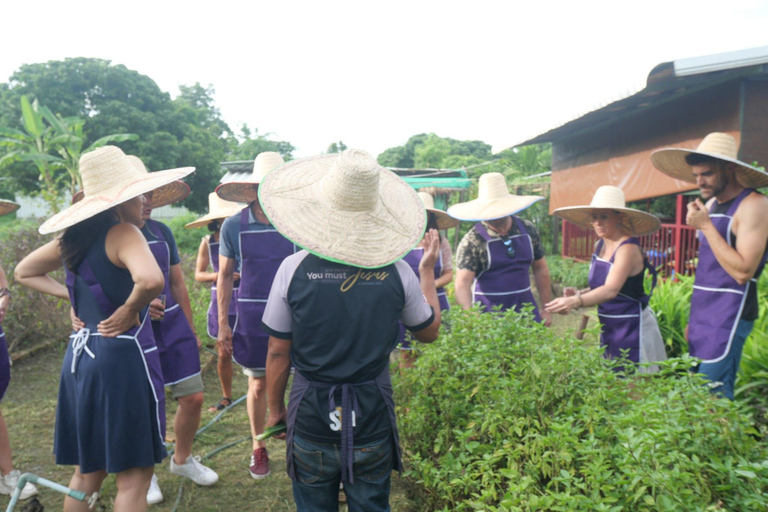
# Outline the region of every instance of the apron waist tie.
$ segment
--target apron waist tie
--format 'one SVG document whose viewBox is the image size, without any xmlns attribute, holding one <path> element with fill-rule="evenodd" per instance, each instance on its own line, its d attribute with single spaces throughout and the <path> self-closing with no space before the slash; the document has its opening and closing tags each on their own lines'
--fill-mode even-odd
<svg viewBox="0 0 768 512">
<path fill-rule="evenodd" d="M 95 359 L 95 354 L 86 346 L 90 336 L 90 329 L 86 327 L 82 327 L 77 333 L 72 336 L 73 356 L 72 355 L 71 373 L 75 373 L 77 360 L 80 354 L 84 351 L 93 359 Z"/>
</svg>

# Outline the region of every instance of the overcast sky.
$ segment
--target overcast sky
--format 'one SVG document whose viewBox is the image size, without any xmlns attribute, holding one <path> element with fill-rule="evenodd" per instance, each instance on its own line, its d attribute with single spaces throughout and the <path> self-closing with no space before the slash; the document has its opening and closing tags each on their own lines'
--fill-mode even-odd
<svg viewBox="0 0 768 512">
<path fill-rule="evenodd" d="M 378 154 L 388 147 L 404 144 L 411 135 L 430 131 L 444 137 L 486 141 L 498 151 L 643 87 L 649 70 L 657 64 L 678 59 L 768 45 L 768 2 L 755 0 L 707 1 L 650 0 L 643 2 L 599 1 L 527 2 L 501 1 L 316 1 L 180 2 L 139 0 L 120 2 L 72 1 L 4 2 L 0 48 L 0 81 L 5 81 L 20 65 L 72 57 L 98 57 L 122 64 L 154 79 L 162 89 L 176 96 L 179 84 L 212 84 L 217 105 L 233 130 L 242 122 L 296 145 L 295 157 L 322 153 L 334 140 Z"/>
</svg>

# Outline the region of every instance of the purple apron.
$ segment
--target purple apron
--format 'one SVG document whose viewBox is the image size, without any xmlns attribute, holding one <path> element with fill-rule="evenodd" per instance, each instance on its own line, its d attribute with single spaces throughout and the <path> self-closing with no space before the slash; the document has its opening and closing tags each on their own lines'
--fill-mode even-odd
<svg viewBox="0 0 768 512">
<path fill-rule="evenodd" d="M 641 332 L 641 317 L 643 309 L 648 305 L 649 296 L 645 295 L 638 299 L 627 296 L 619 293 L 615 298 L 598 306 L 598 316 L 601 323 L 601 344 L 605 349 L 604 356 L 608 359 L 619 359 L 623 357 L 635 363 L 639 363 L 640 357 Z M 639 246 L 639 239 L 634 236 L 622 242 L 608 261 L 603 259 L 598 256 L 604 245 L 604 240 L 600 239 L 592 256 L 588 279 L 590 290 L 604 285 L 614 261 L 615 255 L 619 248 L 625 244 L 634 244 Z M 646 261 L 646 269 L 649 266 Z"/>
<path fill-rule="evenodd" d="M 715 363 L 722 360 L 728 355 L 746 301 L 748 288 L 756 285 L 756 278 L 743 285 L 734 280 L 717 261 L 713 252 L 704 235 L 699 233 L 700 249 L 693 290 L 688 328 L 689 354 L 707 363 Z M 710 209 L 710 217 L 719 234 L 726 240 L 729 245 L 733 247 L 731 225 L 735 213 L 742 200 L 755 190 L 746 188 L 735 199 L 725 214 L 711 214 L 715 204 Z M 765 262 L 766 254 L 761 261 Z"/>
<path fill-rule="evenodd" d="M 165 281 L 163 293 L 166 297 L 165 313 L 162 319 L 151 322 L 154 335 L 161 361 L 165 385 L 172 385 L 199 374 L 201 369 L 197 341 L 189 323 L 180 306 L 173 298 L 170 286 L 170 249 L 155 220 L 146 220 L 149 230 L 159 239 L 152 241 L 148 240 L 148 244 L 163 274 Z"/>
<path fill-rule="evenodd" d="M 286 457 L 287 472 L 292 480 L 296 481 L 293 453 L 293 442 L 295 434 L 295 424 L 300 404 L 306 391 L 311 387 L 329 388 L 329 412 L 336 411 L 335 393 L 338 388 L 342 393 L 341 443 L 340 450 L 342 482 L 354 483 L 353 473 L 354 457 L 354 437 L 353 428 L 346 428 L 347 425 L 353 425 L 352 415 L 353 411 L 358 419 L 361 415 L 355 392 L 355 387 L 366 386 L 375 386 L 379 389 L 386 406 L 392 430 L 396 450 L 394 455 L 393 470 L 402 471 L 401 454 L 398 431 L 396 423 L 395 407 L 388 365 L 375 379 L 357 383 L 346 383 L 332 384 L 321 382 L 310 381 L 296 369 L 287 408 Z"/>
<path fill-rule="evenodd" d="M 208 318 L 207 327 L 207 333 L 212 339 L 217 339 L 218 331 L 218 318 L 217 289 L 216 282 L 211 285 L 211 297 L 209 307 L 207 313 Z M 233 284 L 233 290 L 229 308 L 228 320 L 231 328 L 234 328 L 237 316 L 237 290 L 239 285 L 239 281 Z M 208 237 L 208 243 L 209 259 L 214 272 L 219 272 L 219 242 L 213 242 Z"/>
<path fill-rule="evenodd" d="M 487 241 L 488 268 L 476 277 L 473 284 L 473 302 L 480 302 L 488 312 L 495 306 L 501 305 L 501 311 L 513 308 L 517 311 L 521 311 L 524 306 L 533 305 L 533 311 L 534 317 L 537 322 L 541 320 L 532 291 L 529 273 L 533 260 L 533 247 L 532 240 L 526 230 L 522 221 L 518 217 L 513 217 L 520 234 L 507 238 L 515 252 L 514 259 L 508 255 L 508 248 L 504 239 L 490 235 L 482 223 L 476 223 L 475 228 L 482 238 Z"/>
<path fill-rule="evenodd" d="M 252 369 L 265 369 L 269 335 L 261 329 L 261 323 L 266 304 L 276 272 L 284 259 L 294 253 L 294 245 L 274 229 L 259 231 L 248 231 L 249 208 L 245 207 L 240 214 L 241 230 L 239 234 L 240 258 L 240 273 L 241 277 L 237 300 L 237 320 L 233 333 L 233 359 L 242 367 Z"/>
<path fill-rule="evenodd" d="M 134 339 L 145 366 L 146 376 L 150 382 L 156 407 L 157 420 L 160 434 L 164 441 L 166 432 L 165 395 L 163 376 L 160 359 L 154 337 L 153 330 L 147 326 L 148 312 L 146 310 L 140 326 L 131 328 L 118 337 Z M 107 296 L 90 267 L 88 261 L 84 259 L 77 272 L 88 286 L 102 313 L 108 318 L 118 309 Z M 87 344 L 89 337 L 96 336 L 102 336 L 97 332 L 92 332 L 87 327 L 70 336 L 74 345 L 73 366 L 78 354 L 83 351 L 89 351 Z M 66 270 L 66 283 L 72 305 L 77 315 L 77 306 L 75 298 L 75 274 Z"/>
<path fill-rule="evenodd" d="M 10 381 L 10 357 L 8 352 L 6 338 L 1 324 L 0 327 L 0 401 L 3 398 L 8 388 Z"/>
<path fill-rule="evenodd" d="M 424 249 L 420 247 L 416 247 L 402 258 L 411 267 L 418 278 L 420 278 L 419 269 L 419 265 L 424 253 Z M 410 339 L 406 339 L 406 330 L 402 322 L 399 322 L 398 337 L 398 347 L 405 350 L 411 350 L 411 346 Z M 440 308 L 443 311 L 449 310 L 449 305 L 444 287 L 440 287 L 436 289 Z M 439 278 L 442 274 L 443 265 L 442 260 L 442 250 L 434 267 L 435 279 Z"/>
</svg>

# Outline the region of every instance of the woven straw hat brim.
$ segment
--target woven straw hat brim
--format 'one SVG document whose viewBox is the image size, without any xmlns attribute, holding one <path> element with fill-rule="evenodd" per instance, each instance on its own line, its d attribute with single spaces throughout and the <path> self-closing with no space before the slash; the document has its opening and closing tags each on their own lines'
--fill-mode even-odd
<svg viewBox="0 0 768 512">
<path fill-rule="evenodd" d="M 624 213 L 621 226 L 625 233 L 631 236 L 642 236 L 654 233 L 660 229 L 661 225 L 660 220 L 656 217 L 648 213 L 639 210 L 628 208 L 620 208 L 607 206 L 602 208 L 590 206 L 575 206 L 571 207 L 564 207 L 556 209 L 553 213 L 566 220 L 571 223 L 587 229 L 593 229 L 592 220 L 592 211 L 609 209 Z"/>
<path fill-rule="evenodd" d="M 259 183 L 255 181 L 249 182 L 230 182 L 219 185 L 215 191 L 219 197 L 225 200 L 233 202 L 249 204 L 258 198 L 258 191 Z"/>
<path fill-rule="evenodd" d="M 189 223 L 184 226 L 187 229 L 193 229 L 207 226 L 212 221 L 225 219 L 234 215 L 242 210 L 246 205 L 235 203 L 235 207 L 233 207 L 231 211 L 219 211 L 210 213 L 196 220 Z"/>
<path fill-rule="evenodd" d="M 0 199 L 0 216 L 8 214 L 13 212 L 20 208 L 20 205 L 14 202 Z"/>
<path fill-rule="evenodd" d="M 447 213 L 451 216 L 462 221 L 485 221 L 498 219 L 515 214 L 528 208 L 544 198 L 540 196 L 524 196 L 508 195 L 508 196 L 491 200 L 483 199 L 477 199 L 463 203 L 459 203 L 448 208 Z"/>
<path fill-rule="evenodd" d="M 388 169 L 380 168 L 378 196 L 374 208 L 361 211 L 342 210 L 328 201 L 322 190 L 322 180 L 336 161 L 337 155 L 321 155 L 292 161 L 270 172 L 259 186 L 259 197 L 265 213 L 272 224 L 287 238 L 304 249 L 325 259 L 362 268 L 378 268 L 399 260 L 422 240 L 426 224 L 426 211 L 415 190 Z"/>
<path fill-rule="evenodd" d="M 182 200 L 189 196 L 191 189 L 186 183 L 179 181 L 175 181 L 153 190 L 152 201 L 152 209 L 157 208 L 171 204 Z M 74 203 L 78 202 L 83 198 L 84 194 L 83 190 L 79 190 L 73 197 L 72 202 Z"/>
<path fill-rule="evenodd" d="M 441 230 L 449 229 L 449 228 L 457 226 L 460 224 L 460 220 L 452 217 L 446 212 L 442 210 L 437 209 L 433 209 L 427 208 L 426 211 L 434 214 L 436 218 L 438 229 Z"/>
<path fill-rule="evenodd" d="M 53 233 L 67 228 L 147 192 L 152 191 L 182 178 L 194 172 L 194 166 L 147 173 L 138 178 L 103 191 L 97 195 L 84 197 L 79 201 L 45 221 L 38 229 L 41 234 Z"/>
<path fill-rule="evenodd" d="M 654 151 L 651 155 L 651 161 L 657 169 L 673 178 L 695 184 L 696 180 L 691 166 L 686 163 L 685 159 L 690 153 L 712 157 L 724 162 L 736 164 L 738 168 L 736 178 L 742 186 L 750 188 L 760 188 L 768 186 L 768 173 L 738 160 L 715 153 L 711 153 L 681 148 L 667 148 Z"/>
</svg>

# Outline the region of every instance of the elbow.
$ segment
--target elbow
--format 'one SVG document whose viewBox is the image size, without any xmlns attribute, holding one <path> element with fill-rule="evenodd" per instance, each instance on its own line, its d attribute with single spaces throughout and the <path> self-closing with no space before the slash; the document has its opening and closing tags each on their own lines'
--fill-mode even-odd
<svg viewBox="0 0 768 512">
<path fill-rule="evenodd" d="M 751 280 L 752 276 L 745 273 L 741 273 L 734 278 L 736 282 L 740 285 L 744 285 L 748 284 Z"/>
<path fill-rule="evenodd" d="M 165 281 L 162 273 L 155 274 L 157 275 L 148 276 L 142 283 L 145 288 L 149 291 L 151 291 L 155 294 L 159 294 L 163 289 L 165 285 Z"/>
</svg>

